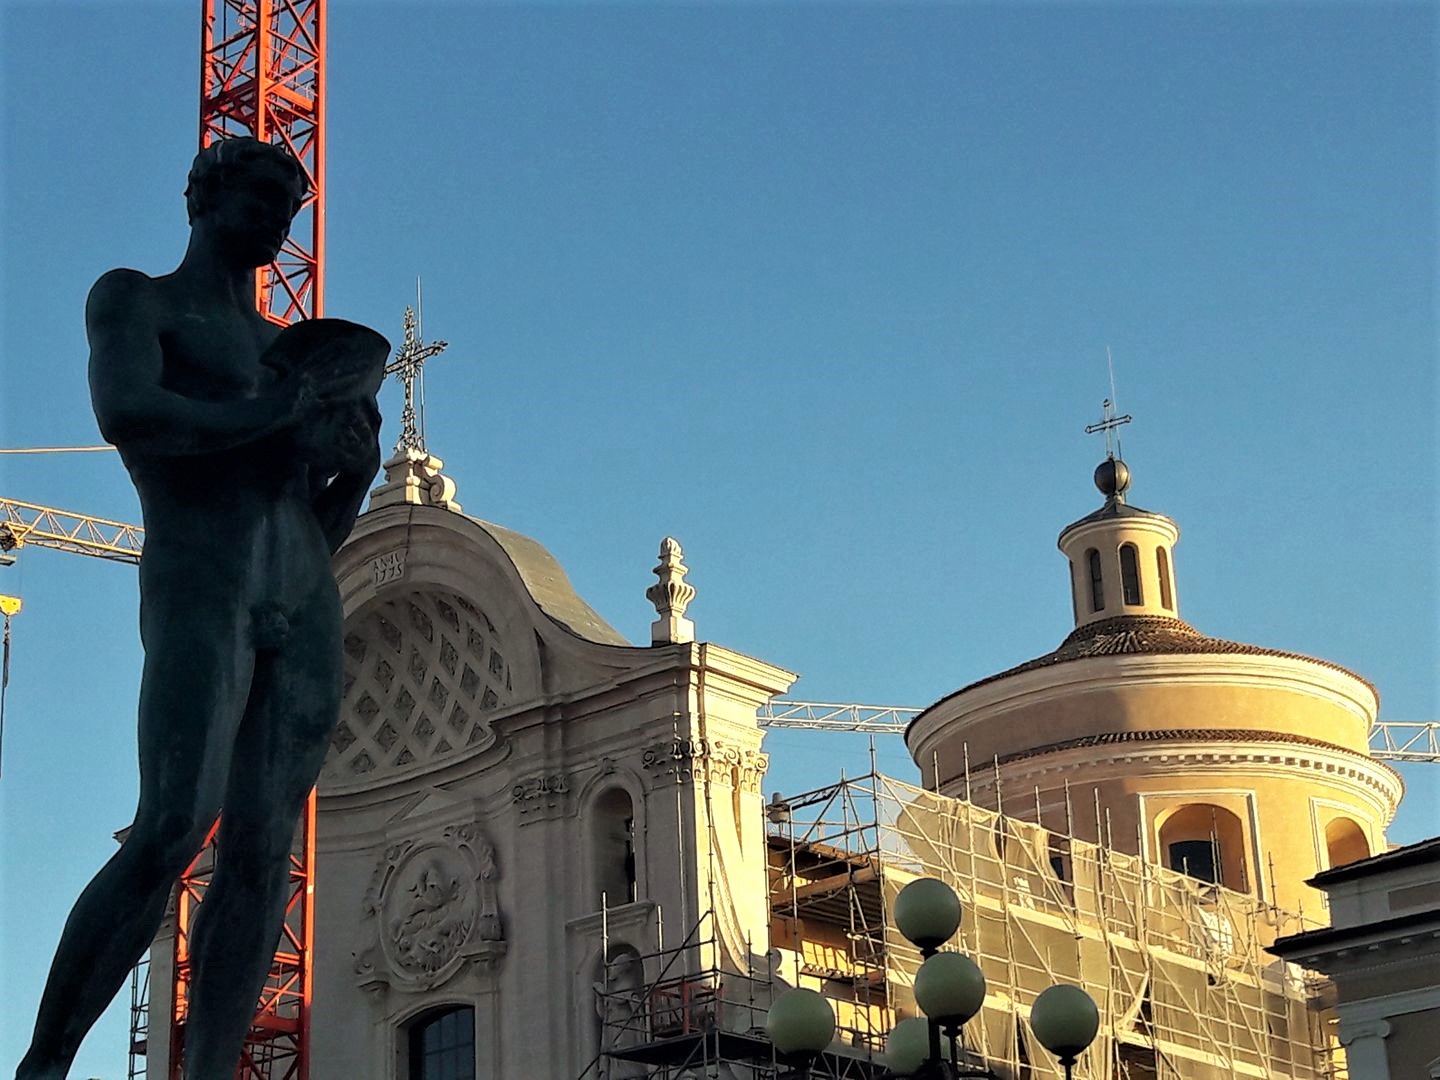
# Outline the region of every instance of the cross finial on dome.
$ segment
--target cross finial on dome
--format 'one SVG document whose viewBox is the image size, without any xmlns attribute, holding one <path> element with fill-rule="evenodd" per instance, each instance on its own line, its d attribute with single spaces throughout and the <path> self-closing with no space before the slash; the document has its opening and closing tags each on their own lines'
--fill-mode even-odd
<svg viewBox="0 0 1440 1080">
<path fill-rule="evenodd" d="M 659 616 L 652 624 L 652 644 L 689 643 L 695 639 L 693 622 L 684 617 L 685 610 L 696 594 L 696 590 L 683 579 L 689 569 L 682 563 L 683 551 L 679 542 L 672 537 L 665 537 L 660 544 L 658 565 L 652 571 L 659 580 L 647 589 L 645 595 L 654 605 Z"/>
<path fill-rule="evenodd" d="M 1084 429 L 1086 434 L 1104 433 L 1105 439 L 1107 461 L 1122 459 L 1118 434 L 1118 428 L 1133 421 L 1130 415 L 1117 415 L 1114 370 L 1112 353 L 1107 344 L 1107 368 L 1111 395 L 1102 402 L 1102 421 L 1088 425 Z M 1100 483 L 1098 470 L 1096 484 Z M 1113 493 L 1107 492 L 1107 497 Z"/>
<path fill-rule="evenodd" d="M 1114 433 L 1120 426 L 1130 423 L 1133 419 L 1129 414 L 1117 415 L 1112 397 L 1103 400 L 1101 421 L 1086 426 L 1084 430 L 1086 434 L 1104 433 L 1105 437 L 1107 460 L 1116 460 L 1122 457 L 1120 450 L 1118 436 Z"/>
</svg>

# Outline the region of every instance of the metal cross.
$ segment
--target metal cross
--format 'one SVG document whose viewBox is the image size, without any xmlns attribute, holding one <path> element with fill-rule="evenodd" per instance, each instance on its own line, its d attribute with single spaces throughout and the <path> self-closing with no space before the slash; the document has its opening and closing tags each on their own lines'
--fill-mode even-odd
<svg viewBox="0 0 1440 1080">
<path fill-rule="evenodd" d="M 1108 398 L 1103 401 L 1103 416 L 1100 422 L 1088 425 L 1084 428 L 1085 434 L 1092 434 L 1104 431 L 1105 438 L 1107 458 L 1116 458 L 1118 449 L 1118 438 L 1113 434 L 1120 426 L 1132 422 L 1132 417 L 1127 414 L 1116 417 L 1113 401 Z"/>
<path fill-rule="evenodd" d="M 426 452 L 422 415 L 418 423 L 415 405 L 415 385 L 423 376 L 422 369 L 425 361 L 443 351 L 449 344 L 440 339 L 427 345 L 421 342 L 415 310 L 407 305 L 404 316 L 404 338 L 393 360 L 385 367 L 385 374 L 398 376 L 404 387 L 404 407 L 402 413 L 402 430 L 395 449 L 397 454 L 407 450 Z"/>
</svg>

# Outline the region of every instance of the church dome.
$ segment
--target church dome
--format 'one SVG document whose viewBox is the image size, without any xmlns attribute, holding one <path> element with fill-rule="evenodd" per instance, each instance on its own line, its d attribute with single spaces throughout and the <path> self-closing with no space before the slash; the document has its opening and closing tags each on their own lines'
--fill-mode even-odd
<svg viewBox="0 0 1440 1080">
<path fill-rule="evenodd" d="M 928 707 L 907 728 L 906 743 L 928 787 L 1152 858 L 1202 861 L 1210 880 L 1293 907 L 1317 905 L 1304 882 L 1336 857 L 1327 844 L 1341 826 L 1362 837 L 1368 851 L 1380 850 L 1403 788 L 1398 773 L 1368 755 L 1368 735 L 1379 711 L 1378 693 L 1365 679 L 1328 660 L 1207 635 L 1180 618 L 1173 552 L 1180 530 L 1170 518 L 1128 503 L 1131 469 L 1112 456 L 1095 471 L 1104 505 L 1062 529 L 1057 543 L 1068 562 L 1075 626 L 1057 647 L 1039 656 L 973 682 Z"/>
</svg>

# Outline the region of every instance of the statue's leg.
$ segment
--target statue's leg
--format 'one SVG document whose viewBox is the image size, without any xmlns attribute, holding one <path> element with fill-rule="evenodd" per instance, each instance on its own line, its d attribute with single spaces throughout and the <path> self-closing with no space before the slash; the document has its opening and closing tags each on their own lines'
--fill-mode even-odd
<svg viewBox="0 0 1440 1080">
<path fill-rule="evenodd" d="M 300 813 L 320 770 L 339 711 L 342 674 L 340 607 L 329 580 L 318 598 L 291 613 L 288 639 L 283 650 L 257 655 L 255 686 L 237 741 L 222 813 L 216 868 L 193 930 L 194 975 L 186 1037 L 185 1076 L 207 1080 L 231 1077 L 281 932 L 289 889 L 290 856 Z"/>
<path fill-rule="evenodd" d="M 113 998 L 155 935 L 175 880 L 200 847 L 218 811 L 230 763 L 229 754 L 250 682 L 252 658 L 238 635 L 241 623 L 193 594 L 182 603 L 163 605 L 147 599 L 141 627 L 146 650 L 139 705 L 140 796 L 135 819 L 122 845 L 80 895 L 65 925 L 42 997 L 31 1047 L 17 1071 L 17 1080 L 62 1080 L 90 1027 Z"/>
</svg>

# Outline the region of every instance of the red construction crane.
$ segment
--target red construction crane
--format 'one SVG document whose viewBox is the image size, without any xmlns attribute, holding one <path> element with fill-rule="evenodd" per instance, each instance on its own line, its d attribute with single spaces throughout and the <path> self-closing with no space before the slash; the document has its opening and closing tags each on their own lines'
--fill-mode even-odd
<svg viewBox="0 0 1440 1080">
<path fill-rule="evenodd" d="M 302 164 L 310 180 L 310 193 L 296 217 L 288 241 L 273 264 L 257 275 L 257 307 L 264 316 L 282 324 L 323 315 L 325 0 L 202 0 L 202 41 L 200 95 L 200 147 L 224 138 L 245 135 L 286 146 Z"/>
</svg>

